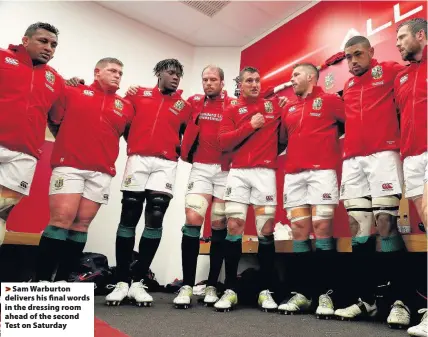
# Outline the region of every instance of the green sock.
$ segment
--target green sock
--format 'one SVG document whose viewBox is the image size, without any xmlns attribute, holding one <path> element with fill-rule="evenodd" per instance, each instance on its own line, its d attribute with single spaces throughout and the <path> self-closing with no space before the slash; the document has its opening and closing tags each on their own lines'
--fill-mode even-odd
<svg viewBox="0 0 428 337">
<path fill-rule="evenodd" d="M 80 243 L 86 243 L 87 239 L 87 232 L 81 232 L 70 230 L 69 229 L 68 236 L 68 240 L 69 240 Z"/>
<path fill-rule="evenodd" d="M 201 227 L 202 226 L 197 226 L 189 225 L 185 224 L 182 228 L 182 232 L 184 236 L 199 238 L 200 237 Z"/>
<path fill-rule="evenodd" d="M 317 238 L 315 243 L 316 247 L 316 249 L 320 250 L 324 250 L 326 251 L 330 250 L 334 250 L 334 240 L 331 236 L 330 238 L 321 238 L 319 239 Z"/>
<path fill-rule="evenodd" d="M 310 252 L 312 249 L 310 240 L 293 240 L 293 252 L 299 253 Z"/>
<path fill-rule="evenodd" d="M 50 225 L 48 225 L 43 232 L 42 236 L 53 239 L 64 241 L 66 241 L 68 236 L 68 229 L 66 229 Z"/>
<path fill-rule="evenodd" d="M 231 235 L 228 233 L 225 239 L 226 241 L 235 242 L 242 240 L 242 234 L 240 235 Z"/>
<path fill-rule="evenodd" d="M 162 235 L 162 227 L 158 228 L 152 228 L 145 226 L 144 230 L 143 231 L 142 237 L 150 239 L 161 239 Z"/>
<path fill-rule="evenodd" d="M 395 252 L 403 250 L 404 246 L 404 243 L 402 238 L 401 235 L 393 235 L 395 236 L 385 237 L 381 237 L 381 252 Z"/>
<path fill-rule="evenodd" d="M 117 235 L 118 237 L 129 238 L 135 237 L 136 228 L 134 227 L 127 227 L 121 224 L 119 224 L 117 232 Z"/>
</svg>

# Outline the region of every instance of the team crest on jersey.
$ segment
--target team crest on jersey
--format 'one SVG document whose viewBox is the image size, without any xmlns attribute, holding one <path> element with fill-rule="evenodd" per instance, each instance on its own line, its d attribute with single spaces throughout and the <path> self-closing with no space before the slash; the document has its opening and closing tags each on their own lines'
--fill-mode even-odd
<svg viewBox="0 0 428 337">
<path fill-rule="evenodd" d="M 408 78 L 408 74 L 406 74 L 400 78 L 400 85 L 405 84 L 403 83 L 407 82 Z"/>
<path fill-rule="evenodd" d="M 50 71 L 46 71 L 45 73 L 45 77 L 47 81 L 53 85 L 55 82 L 55 75 Z"/>
<path fill-rule="evenodd" d="M 180 111 L 184 108 L 185 104 L 183 100 L 179 100 L 174 104 L 174 108 L 178 110 L 179 111 Z"/>
<path fill-rule="evenodd" d="M 63 182 L 64 182 L 62 177 L 60 177 L 56 179 L 54 185 L 54 186 L 56 190 L 60 190 L 63 186 Z"/>
<path fill-rule="evenodd" d="M 117 99 L 115 101 L 115 105 L 116 109 L 121 110 L 123 109 L 123 102 L 121 100 Z"/>
<path fill-rule="evenodd" d="M 329 73 L 325 78 L 325 86 L 326 90 L 329 90 L 333 88 L 334 84 L 334 75 L 331 73 Z"/>
<path fill-rule="evenodd" d="M 289 108 L 288 112 L 291 113 L 295 112 L 296 110 L 296 106 L 293 106 Z"/>
<path fill-rule="evenodd" d="M 273 107 L 272 102 L 268 101 L 264 102 L 264 107 L 266 112 L 268 113 L 272 113 L 273 111 Z"/>
<path fill-rule="evenodd" d="M 234 106 L 238 105 L 238 101 L 237 100 L 233 100 L 229 103 L 233 106 Z"/>
<path fill-rule="evenodd" d="M 354 85 L 354 81 L 355 80 L 351 79 L 348 84 L 348 88 L 352 87 Z"/>
<path fill-rule="evenodd" d="M 382 78 L 383 74 L 383 71 L 381 66 L 379 65 L 372 68 L 372 77 L 377 80 L 378 79 Z"/>
<path fill-rule="evenodd" d="M 320 110 L 322 107 L 322 99 L 318 97 L 319 98 L 317 98 L 313 101 L 313 105 L 312 106 L 313 110 Z"/>
<path fill-rule="evenodd" d="M 89 90 L 85 90 L 84 89 L 83 94 L 87 96 L 92 96 L 90 97 L 94 96 L 94 92 Z"/>
</svg>

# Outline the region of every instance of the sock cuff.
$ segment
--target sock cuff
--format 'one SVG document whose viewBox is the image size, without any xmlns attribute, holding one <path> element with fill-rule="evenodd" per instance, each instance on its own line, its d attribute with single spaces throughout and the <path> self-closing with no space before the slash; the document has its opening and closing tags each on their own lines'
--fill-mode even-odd
<svg viewBox="0 0 428 337">
<path fill-rule="evenodd" d="M 161 239 L 162 235 L 162 231 L 163 229 L 162 227 L 156 228 L 152 228 L 145 226 L 142 236 L 143 237 L 150 239 Z"/>
<path fill-rule="evenodd" d="M 361 236 L 357 237 L 352 237 L 352 246 L 359 245 L 367 243 L 372 236 Z"/>
<path fill-rule="evenodd" d="M 200 238 L 201 226 L 187 225 L 186 223 L 182 228 L 183 237 L 184 236 L 195 238 Z"/>
<path fill-rule="evenodd" d="M 129 238 L 135 237 L 136 229 L 136 227 L 127 227 L 121 224 L 119 224 L 116 235 L 120 237 Z"/>
<path fill-rule="evenodd" d="M 385 237 L 381 237 L 381 252 L 395 252 L 403 250 L 404 246 L 403 238 L 399 235 L 395 235 L 393 236 Z"/>
<path fill-rule="evenodd" d="M 221 229 L 215 229 L 211 228 L 212 232 L 211 242 L 218 242 L 222 241 L 226 238 L 227 234 L 227 228 Z"/>
<path fill-rule="evenodd" d="M 333 250 L 335 249 L 334 245 L 334 241 L 333 237 L 328 237 L 330 238 L 317 238 L 315 244 L 316 249 L 323 250 Z"/>
<path fill-rule="evenodd" d="M 258 238 L 259 244 L 267 245 L 274 244 L 274 236 L 272 235 L 266 236 L 262 235 L 264 236 L 259 236 Z"/>
<path fill-rule="evenodd" d="M 43 232 L 42 236 L 52 239 L 60 240 L 62 241 L 66 241 L 68 236 L 68 229 L 66 229 L 58 227 L 52 225 L 48 225 Z"/>
<path fill-rule="evenodd" d="M 228 233 L 225 239 L 227 241 L 233 242 L 242 241 L 242 234 L 240 235 L 232 235 Z"/>
<path fill-rule="evenodd" d="M 310 240 L 293 240 L 293 252 L 300 253 L 310 252 L 312 249 Z"/>
<path fill-rule="evenodd" d="M 81 232 L 70 230 L 68 232 L 68 238 L 66 239 L 79 243 L 86 243 L 87 239 L 87 232 Z"/>
</svg>

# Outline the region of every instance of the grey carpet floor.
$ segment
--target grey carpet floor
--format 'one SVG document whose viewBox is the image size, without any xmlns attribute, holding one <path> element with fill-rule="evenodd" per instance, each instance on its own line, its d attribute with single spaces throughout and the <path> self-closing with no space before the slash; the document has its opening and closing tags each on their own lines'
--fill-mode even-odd
<svg viewBox="0 0 428 337">
<path fill-rule="evenodd" d="M 150 308 L 141 308 L 124 304 L 118 307 L 109 307 L 104 304 L 104 297 L 97 296 L 95 300 L 95 316 L 132 337 L 177 337 L 181 336 L 192 337 L 257 337 L 261 336 L 278 337 L 370 337 L 403 337 L 408 336 L 405 330 L 392 330 L 385 324 L 370 322 L 345 322 L 334 320 L 319 320 L 310 315 L 286 316 L 273 313 L 265 313 L 253 308 L 240 308 L 228 313 L 219 313 L 210 308 L 206 308 L 199 304 L 195 304 L 192 308 L 185 310 L 176 310 L 171 304 L 174 295 L 159 293 L 153 293 L 156 303 Z"/>
</svg>

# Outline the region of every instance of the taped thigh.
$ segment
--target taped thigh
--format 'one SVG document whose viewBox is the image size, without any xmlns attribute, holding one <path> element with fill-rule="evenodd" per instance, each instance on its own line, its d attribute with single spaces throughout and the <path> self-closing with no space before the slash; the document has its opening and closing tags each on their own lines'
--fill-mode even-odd
<svg viewBox="0 0 428 337">
<path fill-rule="evenodd" d="M 326 220 L 330 220 L 334 218 L 335 205 L 329 204 L 325 204 L 327 205 L 316 205 L 312 207 L 312 220 L 315 221 Z"/>
<path fill-rule="evenodd" d="M 185 198 L 185 208 L 188 208 L 192 210 L 204 218 L 209 205 L 207 200 L 202 196 L 198 194 L 187 194 Z"/>
<path fill-rule="evenodd" d="M 309 205 L 301 205 L 303 206 L 291 207 L 286 209 L 287 213 L 287 217 L 291 222 L 292 223 L 310 218 L 311 218 L 311 210 Z"/>
<path fill-rule="evenodd" d="M 392 196 L 377 197 L 372 199 L 372 207 L 375 218 L 380 214 L 388 214 L 394 216 L 398 216 L 398 215 L 400 200 L 399 196 L 395 195 L 390 195 Z"/>
<path fill-rule="evenodd" d="M 275 214 L 276 206 L 263 206 L 255 208 L 256 227 L 258 237 L 263 236 L 262 232 L 263 228 L 267 221 L 274 218 Z"/>
<path fill-rule="evenodd" d="M 227 219 L 231 218 L 235 218 L 243 220 L 245 223 L 248 209 L 248 205 L 246 204 L 231 201 L 227 201 L 225 204 L 225 211 Z"/>
<path fill-rule="evenodd" d="M 371 235 L 371 230 L 373 221 L 372 204 L 371 200 L 368 198 L 358 198 L 354 199 L 344 200 L 344 205 L 348 213 L 348 215 L 352 217 L 358 223 L 359 227 L 357 232 L 356 237 L 365 237 Z"/>
<path fill-rule="evenodd" d="M 224 201 L 223 203 L 219 202 L 213 202 L 211 210 L 211 219 L 212 223 L 214 221 L 224 220 L 226 217 L 226 213 L 225 209 L 226 207 Z"/>
</svg>

